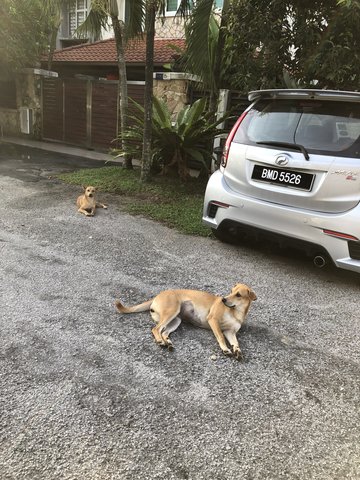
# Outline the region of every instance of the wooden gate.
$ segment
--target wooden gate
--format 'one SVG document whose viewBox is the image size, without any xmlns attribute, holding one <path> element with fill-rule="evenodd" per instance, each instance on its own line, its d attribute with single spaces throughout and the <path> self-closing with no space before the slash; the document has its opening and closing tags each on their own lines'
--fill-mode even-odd
<svg viewBox="0 0 360 480">
<path fill-rule="evenodd" d="M 63 90 L 63 82 L 53 78 L 44 78 L 42 82 L 42 119 L 43 123 L 42 130 L 44 139 L 49 139 L 59 141 L 64 141 L 64 119 L 63 112 L 64 108 L 63 101 L 64 103 Z"/>
<path fill-rule="evenodd" d="M 43 139 L 57 141 L 73 145 L 82 146 L 90 149 L 109 150 L 111 143 L 117 136 L 118 112 L 118 81 L 106 81 L 75 79 L 43 78 L 42 87 L 42 99 Z M 128 96 L 143 105 L 144 101 L 144 82 L 128 82 Z"/>
</svg>

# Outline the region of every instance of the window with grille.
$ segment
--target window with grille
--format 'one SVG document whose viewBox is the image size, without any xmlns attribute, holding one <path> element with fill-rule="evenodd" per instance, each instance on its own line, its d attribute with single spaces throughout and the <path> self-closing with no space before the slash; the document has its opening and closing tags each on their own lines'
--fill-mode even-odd
<svg viewBox="0 0 360 480">
<path fill-rule="evenodd" d="M 178 7 L 178 0 L 167 0 L 167 4 L 166 11 L 169 12 L 176 12 Z"/>
<path fill-rule="evenodd" d="M 76 29 L 83 23 L 86 18 L 88 11 L 88 0 L 76 0 L 70 10 L 69 15 L 69 36 L 73 36 Z"/>
</svg>

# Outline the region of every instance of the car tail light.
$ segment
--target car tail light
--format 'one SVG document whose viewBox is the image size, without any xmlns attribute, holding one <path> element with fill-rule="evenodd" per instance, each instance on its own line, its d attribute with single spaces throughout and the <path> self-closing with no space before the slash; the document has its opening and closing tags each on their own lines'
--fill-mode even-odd
<svg viewBox="0 0 360 480">
<path fill-rule="evenodd" d="M 238 119 L 231 130 L 226 140 L 226 142 L 223 151 L 221 161 L 221 165 L 222 167 L 226 167 L 230 146 L 232 141 L 239 126 L 245 117 L 247 113 L 247 109 Z"/>
<path fill-rule="evenodd" d="M 325 229 L 323 229 L 323 233 L 327 235 L 335 237 L 346 240 L 358 241 L 360 240 L 356 237 L 345 233 L 329 230 Z"/>
</svg>

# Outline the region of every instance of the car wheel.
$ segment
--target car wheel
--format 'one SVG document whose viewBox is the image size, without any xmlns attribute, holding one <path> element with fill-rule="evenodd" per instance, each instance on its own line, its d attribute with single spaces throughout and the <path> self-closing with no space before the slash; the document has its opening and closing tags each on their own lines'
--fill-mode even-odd
<svg viewBox="0 0 360 480">
<path fill-rule="evenodd" d="M 215 237 L 222 242 L 230 244 L 235 244 L 239 243 L 239 236 L 238 232 L 236 228 L 231 226 L 223 227 L 222 228 L 221 226 L 216 229 L 212 229 L 212 232 Z"/>
</svg>

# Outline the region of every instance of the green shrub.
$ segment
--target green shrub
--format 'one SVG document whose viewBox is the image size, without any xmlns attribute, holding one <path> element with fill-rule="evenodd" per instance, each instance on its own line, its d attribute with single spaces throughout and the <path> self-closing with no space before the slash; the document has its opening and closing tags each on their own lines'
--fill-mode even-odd
<svg viewBox="0 0 360 480">
<path fill-rule="evenodd" d="M 193 167 L 208 172 L 213 158 L 212 145 L 215 136 L 224 133 L 224 130 L 217 128 L 228 116 L 227 114 L 214 121 L 212 114 L 207 111 L 206 98 L 199 99 L 191 105 L 184 107 L 179 113 L 173 123 L 167 104 L 162 100 L 154 97 L 153 102 L 152 135 L 152 166 L 165 175 L 174 172 L 184 181 L 189 175 L 189 168 Z M 127 153 L 115 148 L 112 153 L 120 157 L 126 153 L 134 158 L 141 158 L 142 139 L 144 124 L 144 108 L 135 102 L 136 112 L 131 118 L 132 125 L 120 136 L 128 146 Z"/>
</svg>

